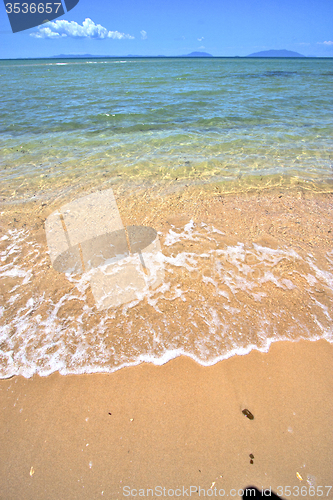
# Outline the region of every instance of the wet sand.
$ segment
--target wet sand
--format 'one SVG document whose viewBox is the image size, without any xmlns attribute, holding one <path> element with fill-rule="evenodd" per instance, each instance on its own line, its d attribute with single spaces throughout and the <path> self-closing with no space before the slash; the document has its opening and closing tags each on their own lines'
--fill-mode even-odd
<svg viewBox="0 0 333 500">
<path fill-rule="evenodd" d="M 45 219 L 68 200 L 59 200 L 44 204 L 5 206 L 2 215 L 4 237 L 0 237 L 0 250 L 3 254 L 0 281 L 3 307 L 0 322 L 5 331 L 0 359 L 2 377 L 22 374 L 29 377 L 36 372 L 45 375 L 58 370 L 63 374 L 111 372 L 125 364 L 137 364 L 139 355 L 146 355 L 145 361 L 171 358 L 170 352 L 191 354 L 195 360 L 207 365 L 227 357 L 232 352 L 248 352 L 253 345 L 265 352 L 272 340 L 332 339 L 332 241 L 333 201 L 332 194 L 320 194 L 300 189 L 290 191 L 274 190 L 225 195 L 217 194 L 212 185 L 210 191 L 193 187 L 160 196 L 149 190 L 138 196 L 123 196 L 120 189 L 114 193 L 124 226 L 137 225 L 149 226 L 159 233 L 163 263 L 159 264 L 164 274 L 162 287 L 149 289 L 143 299 L 131 305 L 103 311 L 97 309 L 89 282 L 80 275 L 68 277 L 51 266 L 44 226 Z"/>
<path fill-rule="evenodd" d="M 281 487 L 304 487 L 302 498 L 314 498 L 308 487 L 332 486 L 333 412 L 333 345 L 324 340 L 312 342 L 303 340 L 298 342 L 273 342 L 268 353 L 253 351 L 243 356 L 234 356 L 209 367 L 201 366 L 189 358 L 179 357 L 160 367 L 148 364 L 122 369 L 111 374 L 35 376 L 29 379 L 17 376 L 0 381 L 0 500 L 7 500 L 61 500 L 106 498 L 111 499 L 134 498 L 135 494 L 125 497 L 127 485 L 142 497 L 159 498 L 157 489 L 154 496 L 146 488 L 164 488 L 176 491 L 186 498 L 191 486 L 204 489 L 207 496 L 217 496 L 220 489 L 228 496 L 232 488 L 238 490 L 250 485 L 282 492 Z M 117 190 L 115 194 L 124 225 L 139 224 L 152 226 L 164 236 L 171 230 L 178 231 L 192 219 L 195 224 L 213 224 L 224 233 L 222 245 L 254 242 L 273 249 L 285 245 L 304 255 L 311 253 L 325 269 L 329 266 L 325 256 L 332 251 L 332 194 L 321 195 L 301 190 L 289 191 L 252 192 L 229 196 L 189 189 L 158 198 L 157 193 L 147 193 L 129 201 Z M 47 260 L 44 222 L 46 217 L 69 200 L 51 202 L 2 206 L 2 235 L 11 228 L 29 230 L 29 239 L 39 245 L 35 264 L 41 273 L 31 282 L 21 303 L 8 309 L 8 321 L 15 319 L 18 307 L 22 307 L 33 293 L 58 294 L 60 298 L 70 286 L 65 278 L 54 270 Z M 272 292 L 267 295 L 267 311 L 278 311 L 287 305 L 293 315 L 300 314 L 312 336 L 320 335 L 321 329 L 310 331 L 316 306 L 311 302 L 305 305 L 303 298 L 304 284 L 301 280 L 288 296 Z M 3 304 L 10 304 L 11 290 L 20 280 L 4 276 L 1 283 Z M 329 312 L 332 294 L 331 287 L 317 284 L 318 301 L 326 301 Z M 282 277 L 293 271 L 288 262 L 279 271 Z M 322 312 L 320 320 L 329 333 L 331 325 Z M 30 313 L 38 331 L 38 315 L 42 310 Z M 186 247 L 173 247 L 174 252 L 189 251 L 190 241 Z M 22 260 L 29 268 L 29 254 L 22 252 Z M 253 421 L 241 412 L 246 408 L 254 415 Z M 66 311 L 58 319 L 66 324 Z M 191 497 L 199 497 L 199 493 L 191 489 Z M 186 324 L 185 308 L 180 320 Z M 246 304 L 249 299 L 244 295 L 240 298 Z M 302 331 L 295 331 L 296 338 L 302 336 Z M 161 251 L 171 255 L 168 246 Z M 288 322 L 281 325 L 281 336 Z M 78 314 L 82 307 L 81 301 L 77 306 Z M 182 282 L 189 278 L 183 273 Z M 297 293 L 291 302 L 291 293 Z"/>
<path fill-rule="evenodd" d="M 253 351 L 245 356 L 236 356 L 209 367 L 203 367 L 186 358 L 178 358 L 160 367 L 144 364 L 107 375 L 60 376 L 56 374 L 43 378 L 36 376 L 30 379 L 15 377 L 0 382 L 0 410 L 1 430 L 0 466 L 1 500 L 88 499 L 107 498 L 113 500 L 138 496 L 147 495 L 147 488 L 160 487 L 173 490 L 185 498 L 182 488 L 201 487 L 201 496 L 211 488 L 213 498 L 222 489 L 230 496 L 240 489 L 253 485 L 279 491 L 279 486 L 303 487 L 303 498 L 311 498 L 309 487 L 332 486 L 333 412 L 333 346 L 323 340 L 315 342 L 279 342 L 272 345 L 268 353 Z M 251 421 L 241 412 L 247 408 L 255 417 Z M 129 490 L 123 487 L 131 487 L 133 495 L 124 496 Z M 199 498 L 192 488 L 192 498 Z M 160 497 L 149 492 L 150 498 Z"/>
</svg>

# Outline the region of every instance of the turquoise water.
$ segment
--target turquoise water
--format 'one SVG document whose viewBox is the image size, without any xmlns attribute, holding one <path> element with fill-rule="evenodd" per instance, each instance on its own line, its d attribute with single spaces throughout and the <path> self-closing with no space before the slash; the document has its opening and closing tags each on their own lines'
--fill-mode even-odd
<svg viewBox="0 0 333 500">
<path fill-rule="evenodd" d="M 333 171 L 333 119 L 333 59 L 168 59 L 47 60 L 0 61 L 1 88 L 0 93 L 0 175 L 2 200 L 28 199 L 38 188 L 48 197 L 61 186 L 75 187 L 93 181 L 99 182 L 101 174 L 115 180 L 146 180 L 152 183 L 175 178 L 195 183 L 203 183 L 248 180 L 255 183 L 258 178 L 298 179 L 311 187 L 315 184 L 324 185 L 331 182 Z"/>
<path fill-rule="evenodd" d="M 205 366 L 256 349 L 267 351 L 272 342 L 325 339 L 333 343 L 333 307 L 332 195 L 318 196 L 303 189 L 287 190 L 288 186 L 298 186 L 318 192 L 332 192 L 333 156 L 333 59 L 160 59 L 54 60 L 0 61 L 0 377 L 46 375 L 56 371 L 65 374 L 108 372 L 143 362 L 162 364 L 175 357 L 186 354 Z M 209 186 L 217 196 L 200 196 Z M 261 192 L 264 186 L 279 186 L 279 190 Z M 240 193 L 257 187 L 260 192 Z M 219 195 L 237 191 L 237 196 Z"/>
</svg>

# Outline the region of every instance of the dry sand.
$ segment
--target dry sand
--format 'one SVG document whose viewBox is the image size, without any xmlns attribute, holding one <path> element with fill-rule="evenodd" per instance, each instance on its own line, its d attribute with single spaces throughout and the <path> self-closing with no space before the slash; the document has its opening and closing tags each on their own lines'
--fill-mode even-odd
<svg viewBox="0 0 333 500">
<path fill-rule="evenodd" d="M 278 342 L 273 344 L 267 354 L 254 351 L 245 356 L 236 356 L 209 367 L 203 367 L 186 358 L 178 358 L 160 367 L 144 364 L 107 375 L 91 375 L 35 377 L 28 379 L 17 377 L 0 381 L 0 411 L 1 429 L 0 468 L 0 500 L 118 499 L 126 498 L 127 486 L 147 495 L 146 488 L 165 487 L 165 499 L 169 489 L 185 488 L 184 496 L 182 490 L 175 492 L 185 498 L 190 486 L 201 488 L 200 498 L 210 487 L 214 498 L 222 488 L 230 496 L 236 493 L 229 490 L 253 485 L 279 491 L 278 486 L 303 486 L 303 498 L 313 498 L 309 489 L 311 483 L 315 487 L 332 485 L 333 413 L 333 379 L 332 374 L 333 346 L 323 340 L 315 342 Z M 247 408 L 255 417 L 251 421 L 241 412 Z M 192 498 L 200 497 L 192 488 Z M 250 455 L 254 456 L 252 465 Z"/>
</svg>

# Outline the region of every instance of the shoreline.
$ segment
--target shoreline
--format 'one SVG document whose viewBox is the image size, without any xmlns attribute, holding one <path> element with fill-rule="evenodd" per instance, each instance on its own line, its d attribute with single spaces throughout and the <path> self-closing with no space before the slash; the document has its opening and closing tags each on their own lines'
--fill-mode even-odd
<svg viewBox="0 0 333 500">
<path fill-rule="evenodd" d="M 274 268 L 276 279 L 295 279 L 295 288 L 280 288 L 268 282 L 257 286 L 268 295 L 258 301 L 235 289 L 226 305 L 250 307 L 248 316 L 241 313 L 236 330 L 242 328 L 249 344 L 254 334 L 259 349 L 263 340 L 257 335 L 260 316 L 255 311 L 261 306 L 266 314 L 290 310 L 290 315 L 276 324 L 280 341 L 273 341 L 265 353 L 253 348 L 247 355 L 234 355 L 209 366 L 203 366 L 181 355 L 160 366 L 144 363 L 107 373 L 62 376 L 57 372 L 45 377 L 35 376 L 28 378 L 17 376 L 0 380 L 0 418 L 1 422 L 0 479 L 4 500 L 60 500 L 83 500 L 137 498 L 125 495 L 124 485 L 147 495 L 147 490 L 159 486 L 171 489 L 194 486 L 208 492 L 223 489 L 231 497 L 230 490 L 254 486 L 281 493 L 280 487 L 307 488 L 303 498 L 313 498 L 309 488 L 332 485 L 333 411 L 333 345 L 325 340 L 280 340 L 292 328 L 297 339 L 308 334 L 314 312 L 329 333 L 330 323 L 324 314 L 332 299 L 331 287 L 319 276 L 311 293 L 316 303 L 306 293 L 307 258 L 310 254 L 325 278 L 329 280 L 332 245 L 332 194 L 318 195 L 302 190 L 291 193 L 282 189 L 228 196 L 191 189 L 159 199 L 148 194 L 128 200 L 120 191 L 115 193 L 123 225 L 147 224 L 161 233 L 162 251 L 168 260 L 185 252 L 197 259 L 204 251 L 224 256 L 223 268 L 230 276 L 247 278 L 242 265 L 243 259 L 264 273 L 270 270 L 270 260 L 257 261 L 263 251 L 255 253 L 253 243 L 270 255 L 282 252 Z M 1 320 L 16 331 L 16 316 L 21 307 L 23 321 L 26 314 L 32 342 L 27 354 L 33 355 L 48 339 L 38 315 L 48 318 L 48 304 L 61 304 L 62 296 L 78 295 L 72 283 L 53 269 L 47 257 L 44 220 L 61 205 L 59 201 L 50 205 L 36 204 L 30 212 L 12 207 L 4 213 L 3 234 L 24 230 L 27 238 L 18 244 L 21 268 L 38 270 L 17 306 L 9 304 L 9 315 Z M 71 299 L 72 326 L 68 321 L 68 309 L 61 310 L 51 328 L 77 327 L 83 304 L 87 304 L 88 312 L 77 345 L 84 341 L 94 349 L 101 339 L 108 338 L 111 346 L 122 339 L 136 343 L 141 323 L 140 314 L 155 327 L 157 314 L 144 300 L 126 313 L 109 310 L 104 333 L 96 337 L 96 329 L 104 317 L 97 314 L 90 293 L 84 293 L 78 302 Z M 185 268 L 173 267 L 167 276 L 176 291 L 179 283 L 190 291 L 187 302 L 168 302 L 170 295 L 160 298 L 159 306 L 170 322 L 179 314 L 180 324 L 186 324 L 186 304 L 199 306 L 196 297 L 200 294 L 216 306 L 212 289 L 204 286 L 206 277 L 214 277 L 210 261 L 199 265 L 194 275 Z M 12 298 L 11 290 L 23 278 L 4 277 L 4 303 Z M 68 348 L 64 354 L 64 361 L 70 363 L 76 346 L 66 329 L 63 339 Z M 36 292 L 46 294 L 36 309 L 24 309 L 27 300 Z M 199 242 L 192 241 L 186 229 L 191 219 L 199 234 Z M 234 262 L 226 249 L 238 249 L 240 241 L 245 247 Z M 238 317 L 222 308 L 228 325 Z M 195 334 L 207 338 L 203 320 Z M 252 421 L 241 412 L 246 409 L 255 416 Z M 299 261 L 287 256 L 297 250 Z M 217 228 L 219 232 L 206 232 L 206 227 Z M 131 320 L 137 328 L 129 335 Z M 121 321 L 125 326 L 114 330 Z M 29 253 L 35 247 L 32 261 Z M 281 497 L 288 498 L 284 488 Z"/>
<path fill-rule="evenodd" d="M 199 62 L 147 62 L 143 64 L 83 65 L 11 61 L 1 63 L 5 95 L 0 105 L 1 157 L 0 165 L 0 380 L 0 500 L 123 500 L 127 498 L 242 498 L 245 488 L 269 489 L 282 500 L 333 498 L 333 185 L 332 168 L 331 63 L 327 60 L 253 60 L 240 64 L 235 59 L 206 64 Z"/>
<path fill-rule="evenodd" d="M 187 197 L 192 197 L 198 194 L 208 199 L 220 196 L 226 197 L 271 196 L 278 192 L 293 196 L 305 196 L 309 198 L 323 198 L 333 195 L 333 184 L 331 179 L 320 180 L 316 178 L 310 179 L 305 179 L 301 177 L 282 174 L 257 175 L 253 174 L 244 175 L 234 179 L 220 179 L 216 176 L 206 177 L 204 171 L 189 176 L 174 169 L 165 169 L 148 175 L 147 171 L 142 172 L 147 176 L 143 177 L 135 170 L 130 172 L 122 171 L 110 171 L 104 168 L 95 174 L 92 178 L 84 179 L 84 183 L 79 181 L 80 176 L 72 178 L 63 176 L 61 181 L 65 184 L 54 184 L 43 175 L 30 184 L 26 186 L 10 184 L 0 194 L 0 207 L 14 209 L 23 206 L 33 209 L 37 206 L 57 203 L 61 200 L 62 204 L 89 193 L 112 188 L 116 196 L 128 199 L 135 198 L 140 199 L 141 196 L 158 199 L 162 196 L 167 199 L 174 196 Z M 8 180 L 4 179 L 4 186 Z M 25 194 L 23 198 L 17 196 Z M 29 191 L 29 197 L 25 197 Z"/>
<path fill-rule="evenodd" d="M 34 498 L 56 500 L 108 498 L 113 500 L 125 498 L 123 486 L 144 490 L 158 486 L 169 488 L 197 486 L 206 489 L 222 488 L 226 491 L 252 486 L 270 488 L 277 493 L 279 486 L 306 487 L 308 494 L 303 498 L 311 498 L 309 487 L 332 485 L 333 403 L 331 396 L 333 388 L 333 346 L 323 340 L 315 342 L 276 342 L 266 354 L 254 351 L 245 356 L 234 356 L 209 367 L 203 367 L 187 358 L 177 358 L 162 366 L 143 364 L 110 374 L 76 375 L 25 378 L 19 377 L 0 381 L 2 433 L 0 454 L 2 493 L 7 500 Z M 247 408 L 255 417 L 251 421 L 241 412 Z"/>
<path fill-rule="evenodd" d="M 125 363 L 108 371 L 101 369 L 79 372 L 66 372 L 61 368 L 45 373 L 35 372 L 28 376 L 21 373 L 14 374 L 7 377 L 0 377 L 0 382 L 12 379 L 16 377 L 22 377 L 27 380 L 37 377 L 42 378 L 46 378 L 55 375 L 62 377 L 72 376 L 111 375 L 121 370 L 128 370 L 143 365 L 149 365 L 157 367 L 161 367 L 179 358 L 188 360 L 204 368 L 209 368 L 235 357 L 241 357 L 246 356 L 254 351 L 263 354 L 267 354 L 270 350 L 273 344 L 278 343 L 296 343 L 305 341 L 310 343 L 325 342 L 333 346 L 333 340 L 331 341 L 326 338 L 307 339 L 301 338 L 293 340 L 283 338 L 274 340 L 270 339 L 264 348 L 259 348 L 256 346 L 250 346 L 246 349 L 236 351 L 232 351 L 226 354 L 225 357 L 221 356 L 207 362 L 206 363 L 193 355 L 180 350 L 167 352 L 162 357 L 153 359 L 149 354 L 145 355 L 141 355 L 140 359 L 132 363 Z"/>
<path fill-rule="evenodd" d="M 161 286 L 155 290 L 147 286 L 141 299 L 106 310 L 98 310 L 87 278 L 82 274 L 67 277 L 53 268 L 49 257 L 44 224 L 47 217 L 61 207 L 37 205 L 33 211 L 8 210 L 3 215 L 0 249 L 4 258 L 1 270 L 3 305 L 0 322 L 4 335 L 2 346 L 2 374 L 14 375 L 17 363 L 24 363 L 24 369 L 32 370 L 57 371 L 60 362 L 73 372 L 83 370 L 85 366 L 97 367 L 99 371 L 108 371 L 127 362 L 139 361 L 141 355 L 159 358 L 166 352 L 183 350 L 205 363 L 220 356 L 227 357 L 229 352 L 248 350 L 250 345 L 264 351 L 272 340 L 331 339 L 332 331 L 329 311 L 332 303 L 332 223 L 333 195 L 317 196 L 299 191 L 296 195 L 277 190 L 267 193 L 254 193 L 241 196 L 226 196 L 189 189 L 166 197 L 143 196 L 129 199 L 116 192 L 117 206 L 124 226 L 149 226 L 158 233 L 161 246 L 157 264 L 164 275 Z"/>
</svg>

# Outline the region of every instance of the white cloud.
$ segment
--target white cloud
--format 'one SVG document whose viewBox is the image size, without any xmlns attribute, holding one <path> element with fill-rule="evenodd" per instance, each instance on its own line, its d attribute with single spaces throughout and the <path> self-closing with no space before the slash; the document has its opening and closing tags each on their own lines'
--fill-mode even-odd
<svg viewBox="0 0 333 500">
<path fill-rule="evenodd" d="M 39 32 L 30 34 L 30 36 L 33 36 L 37 38 L 53 38 L 53 39 L 57 38 L 59 38 L 57 39 L 68 36 L 65 34 L 61 34 L 57 32 L 53 32 L 50 28 L 46 27 L 47 28 L 41 28 Z"/>
<path fill-rule="evenodd" d="M 145 30 L 141 30 L 140 32 L 141 36 L 142 41 L 143 40 L 147 39 L 147 32 Z"/>
<path fill-rule="evenodd" d="M 333 45 L 333 41 L 326 41 L 322 42 L 317 42 L 317 44 L 330 45 L 328 46 Z"/>
<path fill-rule="evenodd" d="M 80 38 L 84 38 L 103 39 L 107 38 L 120 39 L 134 39 L 133 36 L 115 31 L 110 31 L 99 24 L 95 24 L 91 19 L 87 18 L 83 21 L 82 26 L 74 21 L 58 20 L 54 22 L 49 22 L 45 25 L 39 28 L 39 31 L 29 34 L 36 38 L 45 38 L 58 39 L 63 37 Z"/>
<path fill-rule="evenodd" d="M 196 40 L 200 41 L 204 40 L 204 37 L 200 37 L 202 38 L 199 38 Z"/>
</svg>

